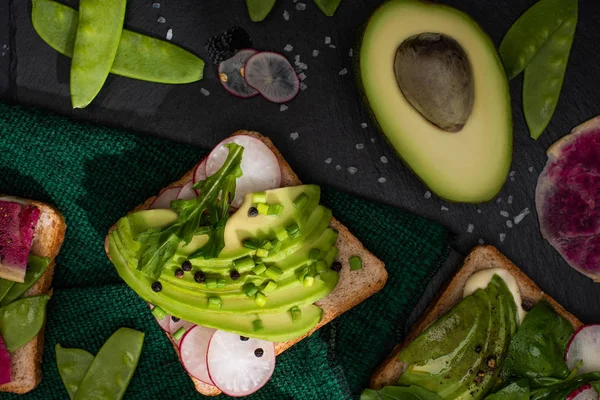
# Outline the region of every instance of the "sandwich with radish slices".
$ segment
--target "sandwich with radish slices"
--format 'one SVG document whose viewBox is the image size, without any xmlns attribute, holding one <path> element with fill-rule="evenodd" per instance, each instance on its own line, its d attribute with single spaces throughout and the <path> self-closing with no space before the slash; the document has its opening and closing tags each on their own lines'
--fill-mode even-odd
<svg viewBox="0 0 600 400">
<path fill-rule="evenodd" d="M 266 384 L 274 370 L 277 355 L 381 289 L 388 278 L 384 264 L 366 249 L 332 214 L 331 210 L 320 204 L 320 188 L 315 185 L 303 185 L 269 139 L 255 132 L 240 131 L 218 144 L 209 155 L 181 178 L 116 222 L 107 236 L 105 244 L 107 254 L 124 281 L 147 302 L 159 325 L 167 334 L 198 391 L 206 396 L 222 393 L 238 397 L 251 394 Z"/>
<path fill-rule="evenodd" d="M 26 393 L 35 388 L 41 380 L 41 366 L 44 337 L 43 333 L 46 314 L 46 305 L 50 298 L 50 288 L 55 264 L 54 259 L 58 254 L 64 239 L 66 227 L 63 217 L 57 209 L 45 203 L 9 196 L 0 196 L 0 392 Z"/>
</svg>

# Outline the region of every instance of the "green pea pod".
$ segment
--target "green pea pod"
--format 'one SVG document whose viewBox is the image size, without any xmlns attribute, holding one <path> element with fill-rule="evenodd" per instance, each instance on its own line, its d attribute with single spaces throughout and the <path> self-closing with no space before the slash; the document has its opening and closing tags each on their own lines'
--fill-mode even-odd
<svg viewBox="0 0 600 400">
<path fill-rule="evenodd" d="M 73 108 L 84 108 L 94 99 L 101 89 L 107 78 L 116 55 L 122 33 L 125 14 L 126 0 L 79 0 L 79 14 L 70 73 L 70 87 L 72 104 Z"/>
<path fill-rule="evenodd" d="M 144 337 L 144 333 L 128 328 L 120 328 L 108 339 L 99 351 L 88 370 L 77 392 L 75 399 L 80 400 L 108 399 L 117 400 L 122 398 L 135 371 L 141 353 Z"/>
<path fill-rule="evenodd" d="M 44 273 L 50 263 L 50 259 L 46 257 L 41 257 L 33 255 L 30 255 L 28 261 L 28 266 L 23 283 L 15 283 L 1 300 L 0 303 L 0 307 L 7 305 L 21 297 L 24 293 L 36 283 Z"/>
<path fill-rule="evenodd" d="M 13 352 L 26 344 L 37 335 L 44 323 L 45 317 L 46 305 L 51 296 L 45 295 L 28 297 L 16 301 L 4 307 L 0 308 L 0 334 L 4 341 L 9 352 Z"/>
<path fill-rule="evenodd" d="M 314 2 L 321 11 L 327 16 L 333 16 L 338 7 L 341 2 L 341 0 L 313 0 Z"/>
<path fill-rule="evenodd" d="M 5 279 L 0 278 L 0 300 L 3 300 L 16 282 Z"/>
<path fill-rule="evenodd" d="M 93 355 L 85 350 L 73 348 L 64 348 L 58 343 L 55 348 L 57 367 L 64 385 L 68 393 L 70 400 L 74 399 L 82 381 L 94 359 Z"/>
<path fill-rule="evenodd" d="M 266 18 L 273 8 L 275 4 L 276 0 L 246 0 L 247 7 L 250 18 L 254 22 L 258 22 L 262 21 Z"/>
<path fill-rule="evenodd" d="M 121 39 L 110 72 L 117 75 L 153 82 L 171 84 L 183 84 L 197 81 L 203 78 L 204 61 L 195 55 L 171 43 L 124 29 L 121 35 Z M 38 34 L 47 44 L 60 53 L 68 57 L 72 57 L 78 19 L 77 11 L 53 0 L 33 0 L 32 19 L 34 28 Z"/>
<path fill-rule="evenodd" d="M 555 110 L 560 94 L 577 23 L 577 14 L 564 22 L 559 30 L 555 32 L 538 52 L 525 69 L 523 87 L 523 108 L 526 121 L 532 138 L 537 139 L 548 125 Z"/>
<path fill-rule="evenodd" d="M 577 0 L 540 0 L 525 12 L 511 27 L 500 44 L 499 52 L 509 79 L 513 78 L 523 71 L 536 54 L 561 26 L 569 19 L 577 15 Z"/>
</svg>

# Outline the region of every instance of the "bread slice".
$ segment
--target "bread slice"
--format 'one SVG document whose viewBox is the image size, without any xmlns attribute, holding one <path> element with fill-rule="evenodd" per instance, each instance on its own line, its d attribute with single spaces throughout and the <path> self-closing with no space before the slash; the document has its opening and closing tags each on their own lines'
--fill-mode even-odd
<svg viewBox="0 0 600 400">
<path fill-rule="evenodd" d="M 26 199 L 16 199 L 38 207 L 40 211 L 40 217 L 35 230 L 31 249 L 31 253 L 43 257 L 48 257 L 51 261 L 43 275 L 23 296 L 26 297 L 52 293 L 50 289 L 55 265 L 55 259 L 59 252 L 65 236 L 66 226 L 63 216 L 56 208 L 45 203 Z M 39 384 L 42 378 L 41 368 L 44 340 L 44 326 L 41 331 L 27 344 L 11 354 L 11 382 L 0 386 L 0 392 L 10 392 L 21 394 L 31 391 Z"/>
<path fill-rule="evenodd" d="M 533 305 L 543 298 L 550 303 L 558 314 L 570 322 L 575 329 L 583 325 L 578 319 L 567 311 L 552 298 L 543 292 L 529 277 L 493 246 L 476 246 L 466 258 L 462 266 L 446 286 L 441 291 L 436 298 L 413 327 L 404 342 L 396 345 L 386 360 L 380 365 L 372 376 L 369 387 L 380 390 L 383 386 L 395 384 L 406 367 L 397 357 L 400 351 L 410 343 L 430 325 L 450 310 L 463 296 L 463 289 L 466 282 L 472 274 L 481 270 L 493 268 L 502 268 L 510 272 L 517 282 L 524 305 Z"/>
<path fill-rule="evenodd" d="M 339 282 L 335 289 L 326 297 L 315 303 L 323 309 L 323 317 L 319 324 L 312 330 L 305 335 L 288 342 L 276 343 L 276 353 L 279 354 L 337 317 L 360 303 L 370 296 L 382 289 L 387 279 L 387 273 L 384 263 L 367 250 L 362 244 L 347 228 L 333 217 L 330 225 L 340 233 L 336 244 L 339 249 L 338 261 L 342 263 L 342 269 Z M 232 135 L 246 135 L 254 137 L 265 143 L 273 152 L 278 159 L 282 174 L 281 187 L 293 186 L 302 184 L 298 177 L 269 138 L 253 131 L 238 131 Z M 221 393 L 218 389 L 191 377 L 198 392 L 208 396 L 215 396 Z M 164 188 L 161 192 L 169 188 L 182 186 L 193 178 L 195 166 L 179 180 Z M 354 255 L 360 256 L 363 263 L 362 271 L 349 271 L 349 258 Z M 135 211 L 149 208 L 155 197 L 151 197 L 135 209 Z M 179 353 L 171 335 L 167 334 L 178 354 Z M 105 243 L 106 251 L 110 258 L 108 250 L 108 234 Z M 113 226 L 110 230 L 109 234 L 117 227 Z"/>
</svg>

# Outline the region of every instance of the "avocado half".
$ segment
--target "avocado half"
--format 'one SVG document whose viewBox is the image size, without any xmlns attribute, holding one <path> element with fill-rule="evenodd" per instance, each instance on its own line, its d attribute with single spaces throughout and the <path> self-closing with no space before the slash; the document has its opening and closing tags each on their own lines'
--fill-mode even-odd
<svg viewBox="0 0 600 400">
<path fill-rule="evenodd" d="M 378 8 L 368 21 L 361 38 L 357 72 L 360 86 L 376 123 L 403 160 L 434 193 L 448 201 L 476 203 L 490 200 L 499 192 L 505 181 L 510 167 L 512 152 L 512 121 L 508 83 L 499 57 L 491 40 L 475 21 L 464 13 L 448 6 L 412 0 L 389 0 Z"/>
</svg>

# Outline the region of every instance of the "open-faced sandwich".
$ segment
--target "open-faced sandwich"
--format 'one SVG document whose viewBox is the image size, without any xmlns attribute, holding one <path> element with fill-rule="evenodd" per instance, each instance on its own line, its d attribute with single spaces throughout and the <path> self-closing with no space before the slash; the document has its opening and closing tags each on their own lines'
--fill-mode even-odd
<svg viewBox="0 0 600 400">
<path fill-rule="evenodd" d="M 202 394 L 215 395 L 223 392 L 232 396 L 245 396 L 261 388 L 269 379 L 274 369 L 276 356 L 317 329 L 380 290 L 386 282 L 387 274 L 383 263 L 370 253 L 343 225 L 333 218 L 330 210 L 320 204 L 320 188 L 315 185 L 303 185 L 270 140 L 255 132 L 241 131 L 220 143 L 208 156 L 182 178 L 145 202 L 115 224 L 106 238 L 106 251 L 122 278 L 140 296 L 149 303 L 154 315 L 173 343 L 185 368 Z"/>
<path fill-rule="evenodd" d="M 43 332 L 46 313 L 46 305 L 50 297 L 50 287 L 55 264 L 54 259 L 58 254 L 63 241 L 66 227 L 63 217 L 54 207 L 41 202 L 6 196 L 0 196 L 0 388 L 0 392 L 26 393 L 35 388 L 41 380 L 41 366 L 44 336 Z"/>
<path fill-rule="evenodd" d="M 374 390 L 365 390 L 362 400 L 379 399 L 488 399 L 492 400 L 562 399 L 576 400 L 597 399 L 600 388 L 600 325 L 585 326 L 545 293 L 518 268 L 492 246 L 478 246 L 467 257 L 462 267 L 412 329 L 405 341 L 397 346 L 372 377 L 371 386 Z"/>
</svg>

